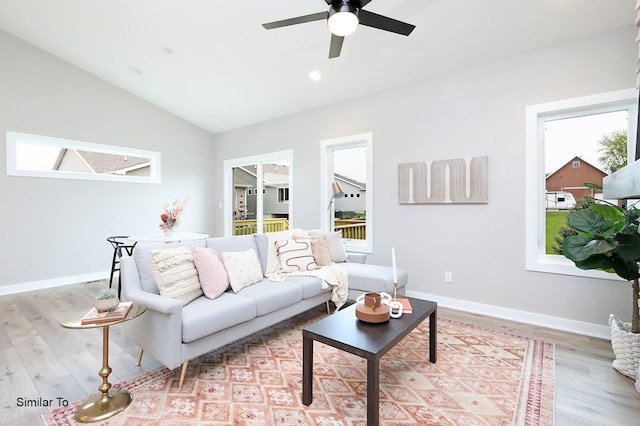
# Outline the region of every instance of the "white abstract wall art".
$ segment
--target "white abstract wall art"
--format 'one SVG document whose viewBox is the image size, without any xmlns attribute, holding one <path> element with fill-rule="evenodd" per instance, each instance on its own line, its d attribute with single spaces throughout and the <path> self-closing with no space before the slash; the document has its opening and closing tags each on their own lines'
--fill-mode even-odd
<svg viewBox="0 0 640 426">
<path fill-rule="evenodd" d="M 403 204 L 488 204 L 488 156 L 457 159 L 398 164 L 398 203 Z"/>
</svg>

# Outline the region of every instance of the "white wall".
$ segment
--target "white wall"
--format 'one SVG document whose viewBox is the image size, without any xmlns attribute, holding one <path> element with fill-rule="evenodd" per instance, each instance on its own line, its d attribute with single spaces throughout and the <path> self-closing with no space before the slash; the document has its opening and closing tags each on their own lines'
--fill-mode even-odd
<svg viewBox="0 0 640 426">
<path fill-rule="evenodd" d="M 208 213 L 213 209 L 209 181 L 213 176 L 210 160 L 213 148 L 212 135 L 90 74 L 44 52 L 0 30 L 0 50 L 2 61 L 0 68 L 0 138 L 3 142 L 0 152 L 0 295 L 17 290 L 103 277 L 110 268 L 112 250 L 105 238 L 112 235 L 159 232 L 158 226 L 162 206 L 177 196 L 188 195 L 191 199 L 184 216 L 183 229 L 212 233 L 214 220 Z M 16 177 L 6 176 L 6 130 L 98 143 L 160 151 L 162 155 L 162 185 Z"/>
<path fill-rule="evenodd" d="M 636 63 L 635 29 L 630 26 L 607 34 L 446 75 L 419 84 L 278 119 L 217 135 L 217 163 L 225 159 L 285 149 L 294 149 L 294 226 L 305 228 L 318 227 L 322 200 L 307 195 L 320 189 L 320 140 L 372 131 L 374 166 L 374 253 L 368 257 L 370 263 L 391 264 L 390 248 L 395 245 L 399 266 L 409 271 L 409 290 L 473 309 L 495 310 L 498 315 L 512 314 L 511 309 L 532 313 L 529 320 L 542 322 L 570 320 L 569 327 L 580 328 L 581 322 L 599 325 L 596 331 L 603 331 L 610 312 L 630 319 L 631 289 L 627 283 L 530 272 L 525 270 L 525 109 L 527 105 L 634 87 Z M 399 205 L 397 201 L 397 166 L 401 163 L 485 155 L 489 157 L 489 205 Z M 222 233 L 222 211 L 218 209 L 215 220 L 217 229 Z M 444 284 L 444 270 L 453 272 L 453 284 Z M 221 185 L 222 175 L 221 171 L 216 175 L 215 186 Z"/>
</svg>

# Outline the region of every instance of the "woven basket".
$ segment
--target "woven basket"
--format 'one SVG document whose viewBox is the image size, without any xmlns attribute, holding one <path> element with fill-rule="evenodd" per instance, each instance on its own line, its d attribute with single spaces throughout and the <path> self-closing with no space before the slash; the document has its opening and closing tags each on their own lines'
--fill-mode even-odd
<svg viewBox="0 0 640 426">
<path fill-rule="evenodd" d="M 615 357 L 613 364 L 613 368 L 628 377 L 636 379 L 638 373 L 640 358 L 640 333 L 631 333 L 631 324 L 620 321 L 615 315 L 611 314 L 609 320 L 609 324 L 611 328 L 611 339 L 612 347 Z"/>
</svg>

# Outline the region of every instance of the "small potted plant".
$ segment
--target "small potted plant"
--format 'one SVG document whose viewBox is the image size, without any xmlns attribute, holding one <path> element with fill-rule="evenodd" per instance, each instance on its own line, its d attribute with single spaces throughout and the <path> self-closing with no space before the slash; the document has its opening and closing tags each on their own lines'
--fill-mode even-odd
<svg viewBox="0 0 640 426">
<path fill-rule="evenodd" d="M 108 288 L 104 288 L 99 291 L 96 297 L 95 306 L 96 309 L 101 312 L 110 310 L 119 305 L 119 300 L 116 294 L 112 289 Z"/>
<path fill-rule="evenodd" d="M 640 324 L 639 289 L 640 236 L 638 227 L 640 222 L 640 211 L 634 205 L 621 207 L 601 200 L 590 204 L 587 208 L 571 212 L 568 217 L 568 225 L 576 233 L 565 237 L 562 243 L 562 254 L 574 262 L 579 269 L 598 269 L 616 274 L 631 284 L 631 294 L 632 314 L 631 323 L 626 323 L 619 320 L 612 313 L 609 318 L 612 334 L 612 347 L 616 358 L 613 363 L 614 368 L 628 377 L 636 378 L 640 359 Z M 640 378 L 635 385 L 640 392 Z"/>
</svg>

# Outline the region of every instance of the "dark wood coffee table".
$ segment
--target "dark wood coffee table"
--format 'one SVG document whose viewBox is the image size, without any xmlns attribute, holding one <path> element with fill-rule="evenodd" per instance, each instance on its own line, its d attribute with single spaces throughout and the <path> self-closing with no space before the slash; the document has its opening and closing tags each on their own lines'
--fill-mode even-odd
<svg viewBox="0 0 640 426">
<path fill-rule="evenodd" d="M 348 307 L 313 324 L 303 328 L 303 380 L 302 403 L 309 406 L 312 402 L 313 368 L 313 342 L 317 341 L 331 346 L 366 359 L 367 363 L 367 426 L 378 425 L 379 421 L 379 359 L 429 316 L 429 360 L 434 364 L 437 359 L 437 303 L 413 298 L 409 298 L 413 309 L 413 313 L 404 315 L 398 319 L 391 319 L 387 322 L 375 324 L 359 321 L 355 315 L 355 305 Z"/>
</svg>

